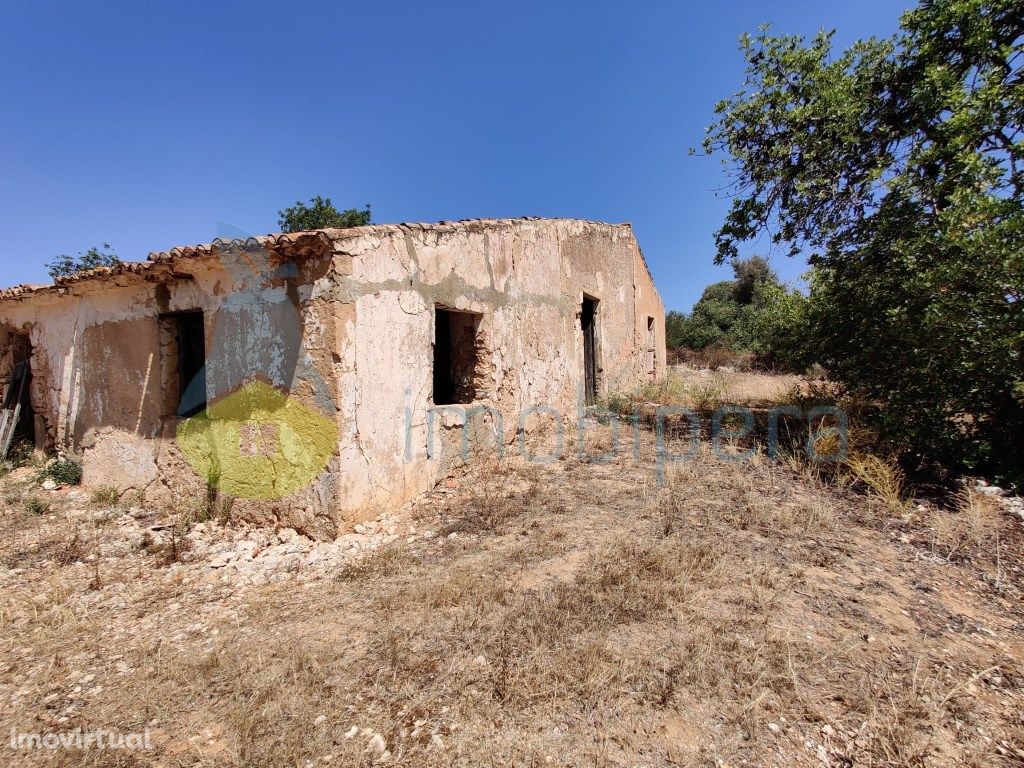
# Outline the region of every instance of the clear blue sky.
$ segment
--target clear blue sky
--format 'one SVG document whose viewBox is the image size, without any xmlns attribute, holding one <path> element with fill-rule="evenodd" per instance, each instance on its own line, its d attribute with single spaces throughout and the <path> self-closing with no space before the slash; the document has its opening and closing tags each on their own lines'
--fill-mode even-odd
<svg viewBox="0 0 1024 768">
<path fill-rule="evenodd" d="M 108 241 L 123 259 L 143 260 L 149 251 L 213 239 L 220 221 L 254 234 L 275 231 L 278 209 L 320 193 L 346 208 L 372 201 L 375 222 L 540 215 L 632 222 L 668 308 L 688 310 L 706 283 L 727 276 L 729 269 L 713 267 L 713 234 L 727 206 L 713 193 L 724 181 L 718 160 L 687 156 L 712 118 L 713 103 L 738 89 L 743 69 L 735 38 L 768 20 L 778 32 L 810 33 L 835 26 L 841 46 L 859 37 L 892 33 L 910 0 L 608 3 L 412 2 L 47 2 L 4 0 L 0 16 L 0 283 L 45 282 L 45 261 Z M 796 279 L 804 265 L 778 256 L 772 260 L 785 279 Z"/>
</svg>

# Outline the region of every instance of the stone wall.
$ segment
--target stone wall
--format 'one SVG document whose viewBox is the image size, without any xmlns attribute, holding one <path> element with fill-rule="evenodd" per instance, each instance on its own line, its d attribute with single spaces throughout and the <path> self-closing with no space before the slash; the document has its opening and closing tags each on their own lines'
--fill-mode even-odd
<svg viewBox="0 0 1024 768">
<path fill-rule="evenodd" d="M 630 227 L 569 220 L 520 220 L 390 228 L 336 233 L 333 295 L 338 309 L 351 324 L 338 370 L 341 442 L 340 449 L 343 517 L 360 520 L 426 490 L 462 460 L 462 425 L 468 414 L 471 453 L 494 450 L 496 443 L 515 451 L 521 419 L 525 432 L 552 421 L 551 412 L 560 413 L 565 430 L 576 425 L 583 390 L 583 340 L 579 316 L 584 295 L 598 300 L 598 388 L 601 395 L 631 388 L 665 372 L 664 311 Z M 478 315 L 476 398 L 472 404 L 447 406 L 431 415 L 435 307 L 449 308 Z M 654 341 L 648 344 L 647 317 L 654 318 Z"/>
<path fill-rule="evenodd" d="M 84 482 L 140 491 L 153 503 L 174 504 L 205 498 L 207 482 L 184 457 L 178 439 L 176 367 L 169 315 L 202 309 L 207 360 L 206 385 L 210 406 L 251 380 L 263 381 L 337 426 L 337 450 L 312 484 L 282 498 L 238 498 L 232 511 L 265 522 L 279 520 L 313 536 L 331 536 L 347 523 L 372 518 L 427 489 L 464 460 L 462 424 L 468 413 L 470 453 L 515 444 L 521 424 L 528 433 L 560 413 L 567 430 L 575 422 L 583 388 L 583 342 L 579 315 L 584 294 L 598 302 L 598 386 L 601 394 L 627 388 L 664 373 L 664 311 L 630 228 L 582 221 L 530 219 L 366 227 L 317 233 L 324 247 L 296 254 L 268 239 L 242 248 L 201 247 L 157 255 L 154 265 L 133 265 L 132 270 L 0 300 L 0 377 L 4 376 L 4 342 L 11 329 L 29 329 L 33 346 L 33 406 L 45 421 L 48 446 L 83 456 Z M 437 306 L 475 314 L 473 403 L 447 407 L 432 416 L 434 317 Z M 648 317 L 654 320 L 654 343 L 648 336 Z"/>
</svg>

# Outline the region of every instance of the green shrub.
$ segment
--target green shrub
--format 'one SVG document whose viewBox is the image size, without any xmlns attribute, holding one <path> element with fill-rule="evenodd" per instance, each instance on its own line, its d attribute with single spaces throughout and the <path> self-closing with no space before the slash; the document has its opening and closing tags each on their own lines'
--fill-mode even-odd
<svg viewBox="0 0 1024 768">
<path fill-rule="evenodd" d="M 776 292 L 786 292 L 766 259 L 758 255 L 745 259 L 734 259 L 732 263 L 735 279 L 720 281 L 707 286 L 689 315 L 672 310 L 666 317 L 666 342 L 668 347 L 683 347 L 696 351 L 717 347 L 731 357 L 739 353 L 757 351 L 759 344 L 760 316 L 765 310 L 766 298 L 774 299 Z"/>
<path fill-rule="evenodd" d="M 82 474 L 82 467 L 80 463 L 72 459 L 58 459 L 43 469 L 38 476 L 39 480 L 51 479 L 55 482 L 62 485 L 77 485 L 81 482 Z"/>
<path fill-rule="evenodd" d="M 603 409 L 611 413 L 619 415 L 628 415 L 634 413 L 635 405 L 629 397 L 621 393 L 613 393 L 602 403 Z"/>
<path fill-rule="evenodd" d="M 364 209 L 347 209 L 341 212 L 334 206 L 330 198 L 324 198 L 318 195 L 311 199 L 309 207 L 298 200 L 293 207 L 279 211 L 279 226 L 283 232 L 296 232 L 327 228 L 348 228 L 368 225 L 372 222 L 369 202 Z"/>
<path fill-rule="evenodd" d="M 101 267 L 112 267 L 119 264 L 120 260 L 116 254 L 110 250 L 111 246 L 105 242 L 102 247 L 94 246 L 84 253 L 80 252 L 76 258 L 66 254 L 62 254 L 46 265 L 48 272 L 53 279 Z"/>
<path fill-rule="evenodd" d="M 740 37 L 746 68 L 740 90 L 718 103 L 701 147 L 709 154 L 722 153 L 728 168 L 731 207 L 716 235 L 716 263 L 725 263 L 767 238 L 778 252 L 805 257 L 813 268 L 809 300 L 776 294 L 776 309 L 761 321 L 782 364 L 818 362 L 851 393 L 880 405 L 879 433 L 909 469 L 988 475 L 1002 484 L 1024 485 L 1024 452 L 1020 451 L 1024 409 L 1024 171 L 1024 110 L 1020 110 L 1024 61 L 1020 54 L 1020 3 L 1013 0 L 929 0 L 903 15 L 896 35 L 859 41 L 845 51 L 834 49 L 833 33 L 823 30 L 811 38 L 762 32 Z M 704 312 L 708 321 L 720 320 L 719 314 Z"/>
</svg>

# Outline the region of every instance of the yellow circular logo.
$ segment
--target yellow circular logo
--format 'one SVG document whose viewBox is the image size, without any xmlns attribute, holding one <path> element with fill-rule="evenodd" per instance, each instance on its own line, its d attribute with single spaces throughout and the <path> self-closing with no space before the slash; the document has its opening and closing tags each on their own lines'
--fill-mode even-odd
<svg viewBox="0 0 1024 768">
<path fill-rule="evenodd" d="M 206 410 L 178 424 L 177 442 L 187 461 L 212 486 L 235 497 L 264 500 L 282 498 L 309 485 L 323 471 L 338 446 L 338 429 L 334 421 L 289 397 L 268 383 L 258 380 L 246 384 L 208 406 Z"/>
</svg>

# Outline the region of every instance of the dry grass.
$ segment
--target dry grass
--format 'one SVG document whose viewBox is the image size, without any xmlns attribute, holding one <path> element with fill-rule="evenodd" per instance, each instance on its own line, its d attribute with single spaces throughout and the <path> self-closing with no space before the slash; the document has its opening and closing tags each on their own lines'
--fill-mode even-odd
<svg viewBox="0 0 1024 768">
<path fill-rule="evenodd" d="M 163 567 L 170 566 L 181 561 L 191 548 L 191 543 L 185 536 L 187 528 L 179 523 L 169 526 L 169 536 L 164 540 L 158 541 L 147 533 L 140 544 L 143 551 L 154 556 L 156 565 Z"/>
<path fill-rule="evenodd" d="M 890 513 L 900 516 L 907 514 L 909 509 L 905 496 L 905 483 L 903 473 L 895 462 L 868 453 L 851 452 L 842 466 L 846 471 L 845 479 L 854 485 L 861 487 L 873 498 L 881 502 Z"/>
<path fill-rule="evenodd" d="M 19 442 L 12 445 L 8 453 L 8 462 L 14 467 L 29 467 L 35 469 L 41 469 L 45 467 L 50 458 L 45 452 L 38 450 L 29 442 Z"/>
<path fill-rule="evenodd" d="M 44 515 L 50 513 L 50 503 L 41 497 L 32 495 L 33 496 L 26 496 L 22 501 L 24 508 L 29 514 L 36 515 Z"/>
<path fill-rule="evenodd" d="M 619 396 L 619 411 L 629 411 L 638 400 L 666 405 L 686 405 L 705 415 L 727 405 L 756 409 L 792 407 L 800 415 L 793 418 L 798 434 L 781 434 L 790 428 L 788 424 L 779 421 L 777 440 L 789 444 L 784 447 L 790 466 L 843 487 L 863 492 L 891 515 L 904 517 L 910 514 L 904 473 L 895 460 L 877 455 L 878 436 L 860 420 L 866 405 L 844 395 L 830 382 L 804 380 L 800 377 L 741 372 L 696 372 L 678 369 L 664 380 L 646 387 L 631 397 Z M 820 406 L 839 407 L 845 414 L 845 429 L 840 433 L 835 413 L 824 412 L 812 418 L 813 409 Z M 757 424 L 749 441 L 763 450 L 767 441 L 767 423 Z"/>
<path fill-rule="evenodd" d="M 101 485 L 90 491 L 90 500 L 92 504 L 98 507 L 110 507 L 115 506 L 119 502 L 121 494 L 116 487 L 109 485 Z"/>
<path fill-rule="evenodd" d="M 751 372 L 699 371 L 675 366 L 664 379 L 646 386 L 634 395 L 622 398 L 623 402 L 630 403 L 654 402 L 665 405 L 692 407 L 700 411 L 712 411 L 724 404 L 748 406 L 771 406 L 783 399 L 791 398 L 794 390 L 801 392 L 807 389 L 807 383 L 798 376 L 781 376 Z"/>
<path fill-rule="evenodd" d="M 934 509 L 925 524 L 929 527 L 932 547 L 936 553 L 948 560 L 971 558 L 982 561 L 989 560 L 998 561 L 1001 554 L 1001 530 L 1004 526 L 1006 515 L 996 500 L 969 487 L 961 489 L 956 507 L 950 510 Z"/>
<path fill-rule="evenodd" d="M 521 765 L 608 766 L 1011 766 L 1024 758 L 1020 713 L 1024 686 L 1019 578 L 1021 538 L 981 496 L 966 492 L 959 507 L 907 529 L 911 543 L 902 543 L 862 510 L 866 498 L 759 454 L 745 464 L 727 461 L 706 448 L 694 460 L 669 466 L 664 485 L 656 484 L 649 435 L 638 463 L 625 454 L 594 462 L 568 444 L 564 460 L 544 465 L 481 465 L 415 507 L 415 526 L 441 532 L 436 539 L 396 542 L 322 582 L 242 589 L 180 562 L 154 569 L 159 554 L 139 551 L 107 568 L 98 586 L 88 562 L 96 529 L 75 528 L 82 551 L 4 582 L 7 600 L 0 607 L 0 640 L 13 661 L 0 676 L 6 719 L 24 730 L 84 728 L 152 729 L 153 753 L 11 753 L 11 765 L 354 765 L 427 766 Z M 72 545 L 72 528 L 38 532 L 19 517 L 17 535 Z M 1001 582 L 975 560 L 999 536 Z M 585 436 L 592 456 L 610 448 L 609 431 L 596 427 Z"/>
</svg>

